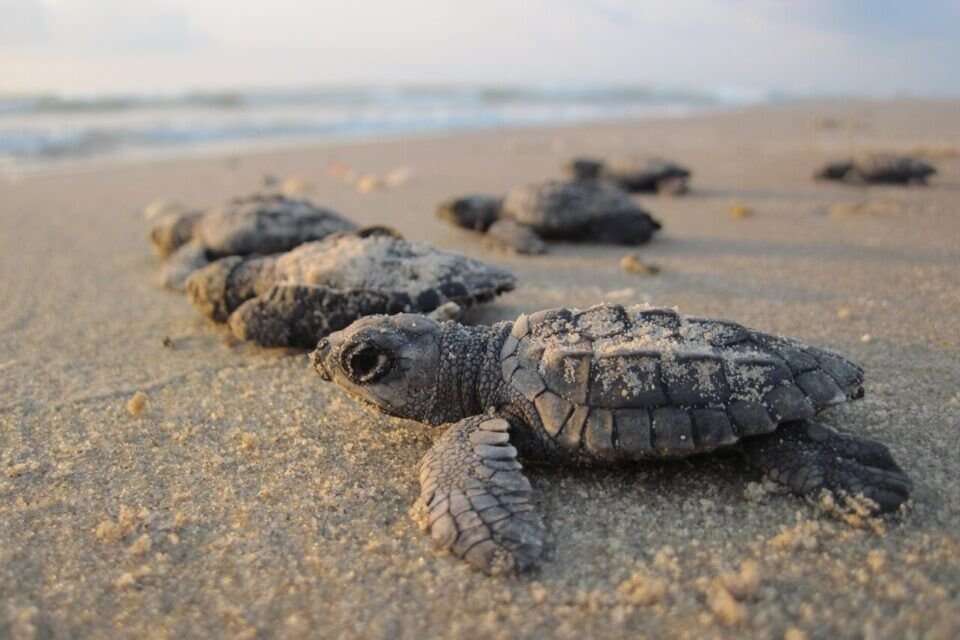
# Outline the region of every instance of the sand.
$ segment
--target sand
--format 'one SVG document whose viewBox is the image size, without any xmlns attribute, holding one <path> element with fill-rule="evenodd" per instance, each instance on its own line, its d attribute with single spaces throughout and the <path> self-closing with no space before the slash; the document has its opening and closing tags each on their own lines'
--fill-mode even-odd
<svg viewBox="0 0 960 640">
<path fill-rule="evenodd" d="M 0 637 L 188 638 L 192 637 L 537 638 L 733 637 L 747 633 L 759 638 L 951 638 L 960 634 L 960 163 L 960 103 L 901 101 L 805 104 L 666 120 L 473 134 L 94 167 L 0 181 Z M 867 398 L 825 414 L 827 424 L 886 442 L 917 484 L 908 512 L 883 523 L 783 495 L 731 456 L 621 469 L 527 469 L 549 532 L 542 569 L 520 578 L 488 578 L 433 550 L 407 514 L 418 493 L 415 465 L 437 434 L 425 426 L 384 418 L 358 406 L 311 371 L 304 353 L 240 345 L 195 312 L 184 297 L 157 289 L 141 208 L 159 196 L 204 206 L 256 188 L 265 173 L 295 181 L 320 202 L 365 223 L 392 224 L 410 237 L 507 266 L 520 277 L 519 289 L 469 316 L 473 322 L 491 322 L 547 306 L 645 302 L 738 321 L 840 350 L 866 366 Z M 575 153 L 606 154 L 633 150 L 665 155 L 695 170 L 689 196 L 637 198 L 666 225 L 654 243 L 639 249 L 558 244 L 547 256 L 524 258 L 489 251 L 475 236 L 435 221 L 432 208 L 440 199 L 463 192 L 503 192 L 514 183 L 559 174 L 563 161 Z M 809 177 L 821 161 L 857 150 L 914 150 L 923 146 L 942 171 L 927 190 L 816 184 Z M 326 169 L 332 160 L 366 176 L 404 169 L 406 180 L 360 191 Z M 619 268 L 627 253 L 661 268 L 645 277 Z"/>
</svg>

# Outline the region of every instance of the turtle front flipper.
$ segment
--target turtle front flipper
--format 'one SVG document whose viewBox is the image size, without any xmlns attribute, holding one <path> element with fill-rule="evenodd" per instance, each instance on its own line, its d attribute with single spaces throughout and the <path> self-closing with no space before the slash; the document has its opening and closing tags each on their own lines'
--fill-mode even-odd
<svg viewBox="0 0 960 640">
<path fill-rule="evenodd" d="M 784 423 L 773 433 L 754 436 L 743 441 L 741 446 L 750 463 L 758 467 L 774 480 L 786 486 L 797 495 L 814 496 L 824 489 L 853 496 L 862 495 L 875 503 L 879 512 L 892 512 L 908 499 L 912 484 L 909 478 L 898 466 L 885 446 L 873 441 L 839 433 L 817 422 L 805 420 Z"/>
<path fill-rule="evenodd" d="M 166 258 L 159 275 L 160 286 L 177 291 L 184 291 L 187 280 L 193 273 L 210 263 L 205 248 L 197 242 L 189 242 L 180 246 Z"/>
<path fill-rule="evenodd" d="M 421 493 L 419 499 L 422 528 L 429 533 L 436 546 L 447 550 L 488 574 L 521 571 L 534 565 L 542 553 L 544 527 L 531 502 L 532 488 L 516 458 L 518 452 L 509 442 L 509 423 L 502 418 L 487 415 L 469 417 L 453 425 L 435 444 L 420 463 Z"/>
</svg>

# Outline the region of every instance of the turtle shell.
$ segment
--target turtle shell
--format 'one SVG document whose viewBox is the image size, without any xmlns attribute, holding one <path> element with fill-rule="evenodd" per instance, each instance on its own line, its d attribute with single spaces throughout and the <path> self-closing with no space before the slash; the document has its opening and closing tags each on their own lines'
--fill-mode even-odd
<svg viewBox="0 0 960 640">
<path fill-rule="evenodd" d="M 427 244 L 407 240 L 397 235 L 383 232 L 370 234 L 360 233 L 335 234 L 323 240 L 304 244 L 277 257 L 273 273 L 276 284 L 324 286 L 343 291 L 362 290 L 381 292 L 396 301 L 393 312 L 408 311 L 430 312 L 448 301 L 464 306 L 490 300 L 499 294 L 514 289 L 515 277 L 508 271 L 462 255 L 438 250 Z"/>
<path fill-rule="evenodd" d="M 604 168 L 602 173 L 603 177 L 613 181 L 623 188 L 629 191 L 657 191 L 659 183 L 668 180 L 689 178 L 690 170 L 671 161 L 660 158 L 650 158 L 642 159 L 634 157 L 620 157 L 611 159 Z"/>
<path fill-rule="evenodd" d="M 862 395 L 863 370 L 839 355 L 791 340 L 759 333 L 729 322 L 682 316 L 669 309 L 604 304 L 585 310 L 553 309 L 518 318 L 501 351 L 502 372 L 517 398 L 532 404 L 535 422 L 562 449 L 579 456 L 607 459 L 638 459 L 654 457 L 679 457 L 709 451 L 752 435 L 773 432 L 779 423 L 809 418 L 825 407 Z"/>
<path fill-rule="evenodd" d="M 906 183 L 917 180 L 922 181 L 936 173 L 935 169 L 925 162 L 911 157 L 886 154 L 868 154 L 854 158 L 853 166 L 858 178 L 867 182 L 894 183 Z"/>
<path fill-rule="evenodd" d="M 212 257 L 233 255 L 264 254 L 277 253 L 291 249 L 305 242 L 319 240 L 337 231 L 350 231 L 356 228 L 354 224 L 333 211 L 318 207 L 307 200 L 289 198 L 279 194 L 258 194 L 250 196 L 236 198 L 225 205 L 208 210 L 197 223 L 195 234 Z"/>
<path fill-rule="evenodd" d="M 517 187 L 509 191 L 503 201 L 502 215 L 531 228 L 544 238 L 561 238 L 575 236 L 597 218 L 621 215 L 625 213 L 646 213 L 634 203 L 626 192 L 612 185 L 594 181 L 549 181 L 541 183 Z"/>
</svg>

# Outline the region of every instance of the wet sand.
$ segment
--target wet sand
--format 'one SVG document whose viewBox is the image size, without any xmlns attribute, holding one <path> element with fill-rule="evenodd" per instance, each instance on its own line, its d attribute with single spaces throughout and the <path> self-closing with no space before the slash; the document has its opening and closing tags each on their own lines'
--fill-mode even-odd
<svg viewBox="0 0 960 640">
<path fill-rule="evenodd" d="M 960 103 L 903 101 L 806 104 L 665 120 L 474 134 L 113 166 L 0 181 L 0 638 L 95 637 L 633 638 L 637 637 L 880 638 L 951 638 L 960 634 L 960 162 Z M 437 434 L 427 427 L 377 416 L 319 380 L 302 352 L 260 349 L 231 341 L 226 331 L 203 320 L 183 297 L 157 289 L 141 207 L 160 196 L 203 206 L 255 189 L 266 173 L 303 180 L 315 199 L 361 222 L 391 224 L 410 237 L 506 265 L 521 278 L 518 290 L 469 315 L 472 322 L 492 322 L 548 306 L 640 301 L 728 319 L 843 351 L 867 368 L 866 398 L 823 415 L 827 424 L 885 442 L 917 484 L 907 512 L 886 522 L 838 515 L 779 492 L 732 456 L 614 469 L 527 469 L 548 528 L 548 549 L 540 570 L 518 578 L 488 578 L 433 550 L 407 514 L 418 493 L 415 465 Z M 524 258 L 489 251 L 472 234 L 446 226 L 432 216 L 436 201 L 463 192 L 501 192 L 515 183 L 559 174 L 561 162 L 576 153 L 607 154 L 631 150 L 670 157 L 694 169 L 692 194 L 637 199 L 665 224 L 660 237 L 635 253 L 662 270 L 651 277 L 621 271 L 622 247 L 556 245 L 546 257 Z M 813 183 L 809 176 L 822 161 L 854 151 L 922 149 L 941 170 L 929 188 L 853 187 Z M 331 161 L 380 176 L 399 166 L 414 172 L 407 184 L 362 194 L 325 170 Z M 138 416 L 127 405 L 138 390 L 147 396 Z M 731 215 L 738 205 L 753 215 Z"/>
</svg>

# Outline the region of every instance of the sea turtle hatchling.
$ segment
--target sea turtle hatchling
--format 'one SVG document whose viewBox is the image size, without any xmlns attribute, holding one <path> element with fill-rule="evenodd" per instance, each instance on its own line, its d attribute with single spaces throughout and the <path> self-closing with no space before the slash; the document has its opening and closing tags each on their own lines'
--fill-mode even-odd
<svg viewBox="0 0 960 640">
<path fill-rule="evenodd" d="M 863 369 L 832 352 L 750 330 L 735 323 L 682 316 L 671 310 L 604 304 L 583 311 L 554 308 L 493 325 L 469 327 L 408 314 L 365 318 L 321 341 L 312 357 L 320 376 L 387 414 L 437 425 L 453 422 L 420 463 L 421 492 L 417 506 L 434 542 L 488 573 L 533 566 L 542 550 L 544 527 L 531 501 L 531 487 L 516 458 L 565 464 L 621 462 L 684 457 L 735 446 L 748 461 L 797 494 L 810 495 L 826 490 L 868 497 L 879 511 L 894 510 L 907 499 L 912 484 L 882 444 L 837 432 L 811 419 L 824 408 L 863 396 Z"/>
<path fill-rule="evenodd" d="M 519 253 L 537 254 L 546 252 L 544 240 L 554 239 L 635 245 L 647 242 L 661 226 L 652 216 L 634 203 L 626 192 L 612 185 L 598 181 L 548 181 L 514 188 L 504 197 L 476 195 L 455 198 L 441 203 L 437 210 L 438 217 L 463 228 L 486 233 L 491 241 Z"/>
<path fill-rule="evenodd" d="M 156 217 L 150 236 L 155 252 L 166 260 L 160 277 L 161 285 L 177 290 L 182 290 L 189 275 L 211 261 L 225 256 L 279 253 L 293 248 L 305 242 L 321 239 L 335 232 L 355 230 L 356 226 L 335 212 L 318 207 L 307 200 L 290 198 L 280 194 L 262 193 L 232 199 L 224 205 L 204 211 L 172 211 Z"/>
<path fill-rule="evenodd" d="M 610 182 L 631 193 L 657 193 L 675 195 L 687 193 L 689 189 L 688 183 L 691 173 L 689 169 L 669 160 L 658 158 L 642 158 L 630 156 L 612 158 L 606 161 L 587 157 L 575 157 L 565 167 L 566 174 L 573 180 L 601 180 Z"/>
<path fill-rule="evenodd" d="M 387 228 L 373 227 L 350 233 L 336 233 L 322 240 L 306 243 L 288 252 L 270 256 L 231 256 L 217 261 L 194 273 L 187 281 L 188 298 L 205 316 L 219 322 L 228 321 L 234 336 L 266 346 L 295 346 L 313 349 L 321 337 L 365 315 L 404 312 L 434 313 L 443 318 L 457 317 L 459 310 L 490 299 L 515 287 L 515 277 L 507 271 L 458 254 L 441 251 L 423 243 L 407 241 Z"/>
<path fill-rule="evenodd" d="M 850 159 L 828 163 L 815 174 L 814 179 L 840 181 L 855 184 L 877 184 L 926 185 L 929 177 L 936 174 L 936 169 L 928 163 L 912 157 L 889 154 L 867 154 Z"/>
</svg>

